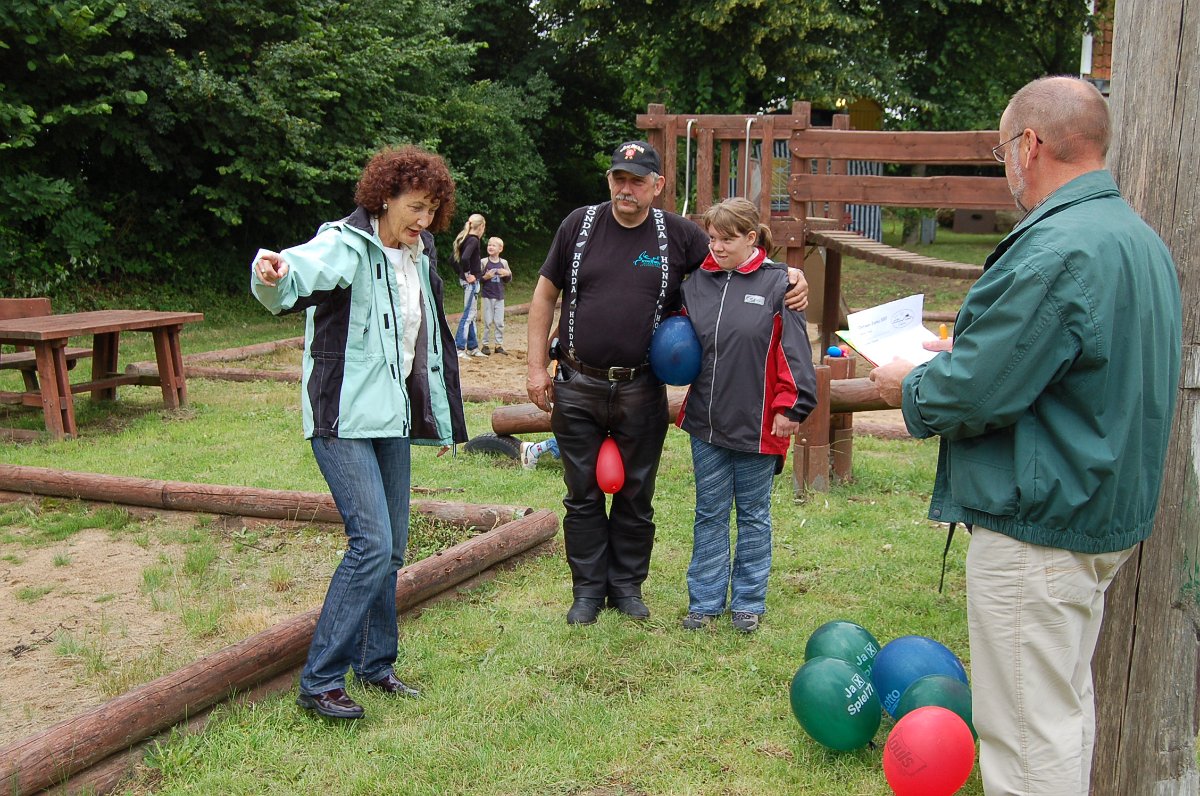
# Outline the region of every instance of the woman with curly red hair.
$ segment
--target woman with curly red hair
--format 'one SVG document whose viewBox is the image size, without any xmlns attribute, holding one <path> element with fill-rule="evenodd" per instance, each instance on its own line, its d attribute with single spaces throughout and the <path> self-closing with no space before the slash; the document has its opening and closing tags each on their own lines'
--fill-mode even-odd
<svg viewBox="0 0 1200 796">
<path fill-rule="evenodd" d="M 251 292 L 273 313 L 307 311 L 302 391 L 303 429 L 342 516 L 348 547 L 330 582 L 301 677 L 298 705 L 330 718 L 359 719 L 364 711 L 346 691 L 346 672 L 352 670 L 359 685 L 395 695 L 415 696 L 419 693 L 395 676 L 398 636 L 395 596 L 397 570 L 401 568 L 409 530 L 410 444 L 445 445 L 467 441 L 454 340 L 444 316 L 442 282 L 431 263 L 432 231 L 444 230 L 454 213 L 454 182 L 443 159 L 415 146 L 382 149 L 369 160 L 356 187 L 356 210 L 344 219 L 323 224 L 314 239 L 278 253 L 260 249 L 252 264 Z"/>
</svg>

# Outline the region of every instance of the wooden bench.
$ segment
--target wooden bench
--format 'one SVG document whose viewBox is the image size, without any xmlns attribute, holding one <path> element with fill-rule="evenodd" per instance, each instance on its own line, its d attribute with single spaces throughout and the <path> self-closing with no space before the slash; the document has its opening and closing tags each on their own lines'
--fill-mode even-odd
<svg viewBox="0 0 1200 796">
<path fill-rule="evenodd" d="M 845 255 L 893 269 L 927 276 L 974 280 L 983 272 L 981 266 L 937 259 L 880 243 L 841 226 L 846 204 L 928 208 L 983 209 L 1013 209 L 1014 202 L 1005 176 L 954 175 L 920 176 L 926 166 L 1001 167 L 990 151 L 1000 140 L 997 131 L 933 132 L 887 132 L 850 130 L 836 118 L 834 128 L 811 127 L 793 132 L 790 144 L 792 163 L 789 175 L 789 191 L 794 214 L 831 220 L 837 228 L 811 221 L 806 225 L 805 238 L 809 244 L 826 248 L 820 322 L 823 348 L 829 345 L 841 319 L 841 257 Z M 918 166 L 914 176 L 849 175 L 848 161 L 864 161 Z"/>
<path fill-rule="evenodd" d="M 20 370 L 27 392 L 38 390 L 36 354 L 30 346 L 13 346 L 14 352 L 0 352 L 0 370 Z M 34 317 L 49 316 L 51 312 L 51 302 L 49 298 L 40 297 L 36 298 L 0 298 L 0 321 Z M 73 368 L 79 359 L 92 357 L 92 349 L 66 347 L 64 353 L 68 368 Z"/>
</svg>

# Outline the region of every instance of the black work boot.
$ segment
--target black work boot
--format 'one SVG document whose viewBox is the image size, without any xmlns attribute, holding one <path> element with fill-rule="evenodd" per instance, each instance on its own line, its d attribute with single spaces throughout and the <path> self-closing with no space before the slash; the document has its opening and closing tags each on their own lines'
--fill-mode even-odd
<svg viewBox="0 0 1200 796">
<path fill-rule="evenodd" d="M 578 625 L 588 625 L 596 622 L 604 602 L 602 598 L 576 597 L 566 617 L 567 624 Z"/>
</svg>

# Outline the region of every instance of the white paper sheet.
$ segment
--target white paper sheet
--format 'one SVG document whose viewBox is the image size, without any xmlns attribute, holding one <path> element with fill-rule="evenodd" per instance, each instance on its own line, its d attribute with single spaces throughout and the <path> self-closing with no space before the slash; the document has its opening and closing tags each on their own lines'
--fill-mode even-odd
<svg viewBox="0 0 1200 796">
<path fill-rule="evenodd" d="M 836 333 L 871 363 L 878 366 L 890 362 L 897 357 L 918 365 L 931 359 L 937 354 L 922 347 L 923 342 L 937 339 L 936 335 L 922 325 L 923 294 L 916 294 L 848 315 L 848 330 Z"/>
</svg>

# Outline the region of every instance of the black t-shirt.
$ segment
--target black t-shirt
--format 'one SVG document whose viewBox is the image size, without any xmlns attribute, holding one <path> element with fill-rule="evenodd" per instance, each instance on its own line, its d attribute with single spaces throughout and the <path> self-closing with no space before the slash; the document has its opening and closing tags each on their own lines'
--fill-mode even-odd
<svg viewBox="0 0 1200 796">
<path fill-rule="evenodd" d="M 594 225 L 584 247 L 577 276 L 574 339 L 576 360 L 597 368 L 638 366 L 646 361 L 653 330 L 654 311 L 662 288 L 661 255 L 653 211 L 642 224 L 629 230 L 614 219 L 609 201 L 598 206 Z M 684 275 L 696 269 L 708 254 L 708 236 L 696 223 L 675 214 L 665 213 L 668 247 L 668 279 L 662 317 L 680 308 L 679 288 Z M 568 349 L 568 322 L 572 260 L 587 208 L 578 208 L 561 223 L 540 273 L 564 293 L 558 333 L 561 349 Z"/>
<path fill-rule="evenodd" d="M 480 238 L 473 234 L 469 234 L 463 240 L 460 247 L 460 256 L 458 262 L 458 272 L 463 279 L 469 274 L 475 275 L 477 281 L 481 278 L 482 272 L 480 261 Z"/>
</svg>

